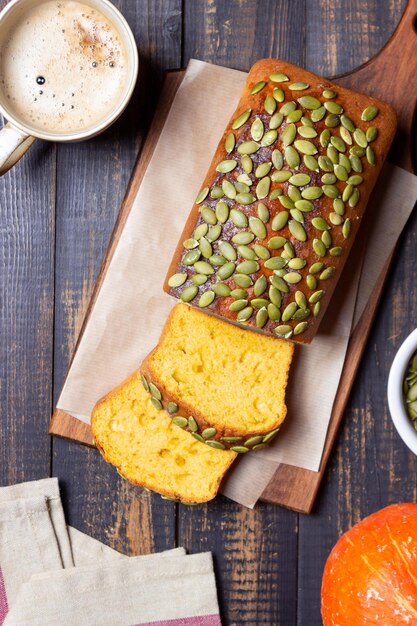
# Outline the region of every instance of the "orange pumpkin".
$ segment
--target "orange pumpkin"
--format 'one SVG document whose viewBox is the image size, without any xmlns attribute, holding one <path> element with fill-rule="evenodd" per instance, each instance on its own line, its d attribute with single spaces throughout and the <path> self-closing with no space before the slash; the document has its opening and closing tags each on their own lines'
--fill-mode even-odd
<svg viewBox="0 0 417 626">
<path fill-rule="evenodd" d="M 409 503 L 389 506 L 369 516 L 357 524 L 339 539 L 329 556 L 324 569 L 321 594 L 323 626 L 417 626 L 417 504 Z"/>
</svg>

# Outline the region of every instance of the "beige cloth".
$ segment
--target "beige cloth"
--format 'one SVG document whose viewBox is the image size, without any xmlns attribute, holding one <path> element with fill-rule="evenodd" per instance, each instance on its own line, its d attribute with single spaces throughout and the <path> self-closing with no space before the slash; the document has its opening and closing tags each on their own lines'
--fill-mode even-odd
<svg viewBox="0 0 417 626">
<path fill-rule="evenodd" d="M 86 625 L 137 626 L 151 622 L 157 626 L 220 626 L 220 621 L 211 553 L 187 555 L 182 547 L 157 554 L 135 557 L 125 556 L 71 527 L 66 526 L 56 477 L 9 487 L 0 488 L 0 625 L 79 626 Z"/>
</svg>

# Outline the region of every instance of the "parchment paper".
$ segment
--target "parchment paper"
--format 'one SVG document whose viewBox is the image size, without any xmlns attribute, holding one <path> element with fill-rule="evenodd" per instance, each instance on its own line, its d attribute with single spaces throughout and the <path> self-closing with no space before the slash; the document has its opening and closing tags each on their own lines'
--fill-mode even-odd
<svg viewBox="0 0 417 626">
<path fill-rule="evenodd" d="M 57 407 L 88 423 L 91 411 L 96 401 L 130 374 L 157 342 L 168 313 L 175 301 L 162 292 L 163 279 L 187 217 L 223 131 L 236 106 L 246 77 L 244 73 L 192 60 L 178 91 L 120 239 L 59 399 Z M 247 506 L 253 506 L 274 473 L 279 462 L 315 471 L 319 468 L 333 403 L 342 369 L 353 318 L 360 274 L 359 270 L 339 287 L 340 297 L 335 297 L 318 334 L 310 346 L 297 346 L 288 393 L 288 416 L 282 431 L 271 448 L 242 458 L 234 466 L 225 487 L 225 495 Z M 370 244 L 366 246 L 365 272 L 361 278 L 357 311 L 358 319 L 387 257 L 398 237 L 417 197 L 417 177 L 391 166 L 386 166 L 379 182 L 381 190 Z M 373 262 L 368 264 L 370 254 Z"/>
</svg>

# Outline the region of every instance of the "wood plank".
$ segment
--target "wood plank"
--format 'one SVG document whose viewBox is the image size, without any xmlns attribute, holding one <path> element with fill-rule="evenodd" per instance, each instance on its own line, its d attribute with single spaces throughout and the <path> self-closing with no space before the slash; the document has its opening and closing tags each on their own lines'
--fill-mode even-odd
<svg viewBox="0 0 417 626">
<path fill-rule="evenodd" d="M 57 399 L 83 321 L 99 270 L 136 157 L 157 100 L 164 71 L 180 64 L 181 42 L 181 0 L 131 2 L 120 0 L 114 3 L 125 15 L 131 25 L 140 49 L 140 72 L 138 85 L 128 109 L 117 123 L 99 137 L 81 144 L 60 146 L 58 154 L 56 264 L 55 354 L 54 394 Z M 53 472 L 60 477 L 65 485 L 65 499 L 70 521 L 82 530 L 125 552 L 135 554 L 173 547 L 175 543 L 175 510 L 157 496 L 138 490 L 124 482 L 110 466 L 105 465 L 97 451 L 81 448 L 63 440 L 55 440 L 53 446 Z"/>
<path fill-rule="evenodd" d="M 296 624 L 296 574 L 298 515 L 267 504 L 258 504 L 254 510 L 248 510 L 220 497 L 207 505 L 192 508 L 179 506 L 178 539 L 192 552 L 207 548 L 214 553 L 223 624 L 264 624 L 275 625 Z M 299 17 L 304 14 L 304 1 L 299 0 L 292 2 L 269 0 L 240 2 L 236 0 L 225 2 L 185 0 L 184 66 L 191 57 L 247 71 L 257 59 L 270 56 L 280 58 L 300 64 L 304 64 L 304 20 Z"/>
<path fill-rule="evenodd" d="M 0 415 L 1 425 L 0 448 L 0 486 L 49 476 L 50 464 L 50 441 L 45 437 L 52 406 L 52 387 L 51 376 L 54 285 L 53 269 L 54 247 L 54 211 L 56 150 L 52 144 L 38 142 L 18 164 L 0 179 L 0 209 L 2 222 L 0 232 L 1 267 L 0 286 L 0 339 Z M 1 0 L 0 8 L 7 4 Z"/>
<path fill-rule="evenodd" d="M 361 518 L 387 503 L 386 496 L 399 486 L 404 493 L 391 494 L 391 502 L 416 498 L 410 492 L 410 487 L 416 484 L 415 469 L 407 476 L 412 455 L 407 453 L 394 433 L 386 404 L 386 381 L 394 350 L 391 340 L 387 348 L 387 325 L 384 319 L 390 310 L 390 280 L 388 279 L 378 309 L 374 326 L 366 346 L 347 407 L 313 511 L 313 515 L 300 517 L 298 573 L 298 625 L 321 626 L 320 607 L 321 576 L 326 558 L 340 534 Z M 350 71 L 373 56 L 383 46 L 400 19 L 406 0 L 396 3 L 368 0 L 366 4 L 353 2 L 341 5 L 325 0 L 320 3 L 321 11 L 317 10 L 317 3 L 309 2 L 308 17 L 311 30 L 307 45 L 307 63 L 310 68 L 328 75 Z M 394 269 L 402 263 L 405 255 L 402 251 L 396 255 Z M 325 44 L 333 41 L 333 47 Z M 398 251 L 403 250 L 401 241 Z"/>
</svg>

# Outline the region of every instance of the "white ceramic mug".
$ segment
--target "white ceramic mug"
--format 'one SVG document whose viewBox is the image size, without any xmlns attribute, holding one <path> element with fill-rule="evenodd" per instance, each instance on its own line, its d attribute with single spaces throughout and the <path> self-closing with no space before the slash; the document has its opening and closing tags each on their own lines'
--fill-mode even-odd
<svg viewBox="0 0 417 626">
<path fill-rule="evenodd" d="M 115 95 L 108 110 L 101 119 L 97 120 L 91 125 L 75 132 L 70 129 L 66 130 L 48 129 L 48 122 L 43 122 L 42 128 L 36 125 L 31 125 L 25 117 L 17 114 L 3 85 L 0 82 L 0 112 L 8 121 L 0 131 L 0 175 L 4 174 L 18 161 L 37 138 L 51 141 L 66 142 L 74 142 L 90 138 L 100 133 L 110 126 L 121 114 L 125 108 L 131 96 L 137 79 L 138 69 L 138 53 L 136 43 L 132 32 L 124 17 L 108 0 L 79 0 L 83 4 L 102 15 L 116 32 L 123 49 L 124 71 L 123 82 L 119 82 L 121 92 Z M 11 0 L 0 14 L 0 40 L 9 37 L 16 20 L 30 11 L 35 11 L 52 0 Z M 67 0 L 61 0 L 61 5 L 70 4 Z M 33 45 L 34 49 L 38 43 L 34 41 Z M 79 79 L 78 71 L 74 76 Z M 83 107 L 79 107 L 81 116 Z M 42 89 L 36 93 L 43 94 Z M 41 86 L 41 82 L 33 88 Z M 90 65 L 87 69 L 91 71 Z"/>
</svg>

